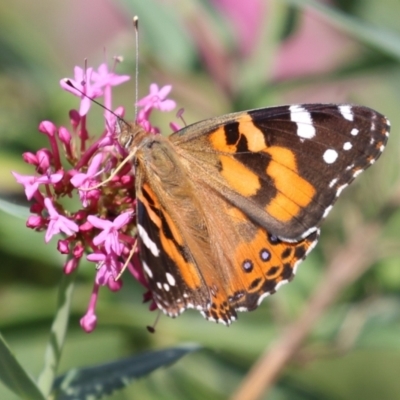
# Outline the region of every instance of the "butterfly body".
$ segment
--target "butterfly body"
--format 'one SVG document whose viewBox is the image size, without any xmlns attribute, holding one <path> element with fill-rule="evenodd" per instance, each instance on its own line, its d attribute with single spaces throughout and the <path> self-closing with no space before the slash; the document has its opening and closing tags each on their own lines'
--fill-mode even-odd
<svg viewBox="0 0 400 400">
<path fill-rule="evenodd" d="M 124 124 L 119 138 L 121 145 L 134 152 L 137 202 L 138 241 L 143 268 L 157 305 L 167 314 L 174 317 L 188 308 L 196 308 L 208 319 L 228 324 L 236 319 L 236 311 L 247 311 L 256 308 L 264 297 L 275 292 L 280 286 L 293 278 L 298 265 L 317 243 L 320 224 L 345 186 L 379 157 L 387 141 L 389 126 L 387 119 L 377 112 L 362 106 L 322 104 L 310 104 L 275 107 L 231 114 L 203 121 L 186 127 L 168 137 L 149 135 L 135 125 Z"/>
</svg>

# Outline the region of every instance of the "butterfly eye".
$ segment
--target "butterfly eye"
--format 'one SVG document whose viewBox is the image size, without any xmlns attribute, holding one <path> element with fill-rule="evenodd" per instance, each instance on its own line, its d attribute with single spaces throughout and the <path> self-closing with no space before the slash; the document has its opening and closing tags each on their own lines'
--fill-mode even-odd
<svg viewBox="0 0 400 400">
<path fill-rule="evenodd" d="M 132 143 L 133 139 L 133 135 L 129 134 L 125 134 L 120 140 L 121 145 L 126 149 L 129 149 Z"/>
</svg>

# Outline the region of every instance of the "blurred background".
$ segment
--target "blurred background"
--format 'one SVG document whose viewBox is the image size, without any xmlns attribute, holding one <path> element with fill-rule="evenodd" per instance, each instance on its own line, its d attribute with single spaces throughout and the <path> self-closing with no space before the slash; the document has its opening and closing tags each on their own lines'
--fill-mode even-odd
<svg viewBox="0 0 400 400">
<path fill-rule="evenodd" d="M 175 320 L 162 316 L 154 335 L 145 330 L 156 318 L 141 301 L 143 290 L 133 279 L 125 278 L 123 291 L 112 293 L 103 287 L 99 300 L 97 329 L 88 335 L 79 327 L 79 319 L 85 313 L 95 273 L 92 265 L 82 264 L 75 290 L 71 318 L 59 373 L 75 367 L 99 364 L 147 350 L 160 349 L 187 341 L 201 343 L 206 349 L 188 356 L 169 368 L 160 370 L 111 397 L 115 399 L 225 399 L 234 394 L 259 356 L 269 349 L 285 348 L 285 340 L 303 328 L 304 334 L 283 365 L 276 370 L 277 380 L 262 396 L 266 399 L 384 400 L 400 398 L 400 211 L 399 146 L 400 108 L 400 2 L 396 0 L 336 0 L 315 2 L 295 0 L 145 0 L 17 0 L 0 2 L 0 198 L 25 205 L 22 187 L 15 182 L 10 171 L 31 174 L 34 170 L 22 162 L 21 153 L 47 146 L 46 138 L 37 132 L 39 121 L 50 120 L 59 125 L 69 126 L 68 110 L 78 107 L 77 99 L 59 88 L 59 79 L 73 76 L 73 66 L 84 66 L 84 58 L 93 67 L 117 54 L 125 57 L 117 73 L 133 75 L 135 62 L 133 15 L 140 16 L 139 97 L 146 95 L 151 82 L 174 85 L 171 95 L 184 110 L 187 123 L 233 111 L 290 103 L 321 102 L 352 102 L 375 108 L 392 120 L 392 131 L 388 146 L 380 160 L 345 191 L 324 224 L 319 244 L 300 268 L 295 280 L 268 299 L 254 312 L 240 314 L 238 321 L 228 328 L 205 321 L 197 311 L 188 311 Z M 0 211 L 0 330 L 21 363 L 36 377 L 41 370 L 46 343 L 56 304 L 57 290 L 65 260 L 56 251 L 56 240 L 45 246 L 43 234 L 26 229 L 24 220 Z M 135 85 L 132 80 L 114 90 L 114 106 L 125 105 L 127 118 L 133 118 Z M 103 127 L 102 110 L 92 108 L 89 124 L 93 133 Z M 325 290 L 339 270 L 344 282 L 323 301 Z M 154 123 L 168 133 L 170 116 L 160 115 Z M 317 308 L 318 319 L 305 325 L 302 318 Z M 0 385 L 0 399 L 16 399 L 6 388 Z"/>
</svg>

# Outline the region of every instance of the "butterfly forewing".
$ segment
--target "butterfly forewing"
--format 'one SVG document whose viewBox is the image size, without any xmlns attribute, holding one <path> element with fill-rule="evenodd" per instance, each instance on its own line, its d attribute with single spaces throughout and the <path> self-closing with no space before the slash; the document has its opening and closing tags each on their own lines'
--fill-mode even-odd
<svg viewBox="0 0 400 400">
<path fill-rule="evenodd" d="M 171 140 L 188 161 L 193 174 L 205 178 L 210 186 L 221 193 L 251 218 L 281 238 L 296 240 L 306 236 L 317 228 L 343 189 L 361 172 L 376 161 L 384 149 L 388 137 L 389 125 L 386 117 L 366 107 L 346 105 L 307 104 L 252 110 L 209 120 L 208 129 L 204 122 L 190 126 L 172 135 Z"/>
</svg>

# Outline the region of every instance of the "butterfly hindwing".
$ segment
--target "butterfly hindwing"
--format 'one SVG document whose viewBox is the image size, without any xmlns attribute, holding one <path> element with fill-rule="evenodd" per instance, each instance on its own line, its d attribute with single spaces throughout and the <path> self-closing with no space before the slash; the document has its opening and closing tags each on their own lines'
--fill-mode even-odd
<svg viewBox="0 0 400 400">
<path fill-rule="evenodd" d="M 204 214 L 208 232 L 214 269 L 204 277 L 210 292 L 210 308 L 202 311 L 208 319 L 229 324 L 233 319 L 229 316 L 235 316 L 237 311 L 247 311 L 255 309 L 261 302 L 264 297 L 275 292 L 281 285 L 290 281 L 293 277 L 299 264 L 317 243 L 319 231 L 315 231 L 305 238 L 295 242 L 284 242 L 275 235 L 271 234 L 258 224 L 254 223 L 242 212 L 217 193 L 209 190 L 197 183 L 198 195 L 207 209 Z M 198 268 L 203 269 L 201 263 Z"/>
</svg>

